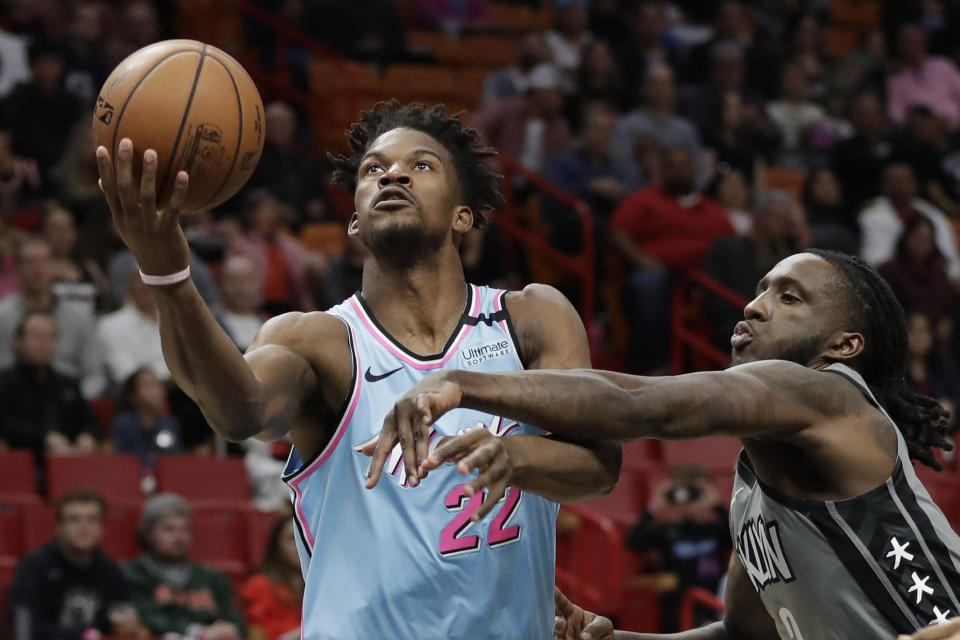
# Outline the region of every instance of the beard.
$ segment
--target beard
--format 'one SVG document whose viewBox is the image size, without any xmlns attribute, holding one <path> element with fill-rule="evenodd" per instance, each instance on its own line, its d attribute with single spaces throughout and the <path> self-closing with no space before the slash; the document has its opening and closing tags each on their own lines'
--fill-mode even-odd
<svg viewBox="0 0 960 640">
<path fill-rule="evenodd" d="M 782 340 L 775 343 L 771 348 L 763 350 L 757 354 L 745 354 L 743 353 L 756 343 L 749 344 L 743 351 L 739 352 L 734 351 L 731 356 L 731 365 L 733 366 L 749 362 L 768 360 L 783 360 L 807 366 L 822 352 L 826 337 L 824 333 L 813 336 L 804 337 L 789 343 Z"/>
<path fill-rule="evenodd" d="M 445 239 L 446 233 L 437 233 L 431 234 L 429 230 L 418 224 L 388 224 L 373 230 L 363 240 L 375 258 L 388 264 L 397 269 L 406 269 L 429 259 L 439 251 Z"/>
</svg>

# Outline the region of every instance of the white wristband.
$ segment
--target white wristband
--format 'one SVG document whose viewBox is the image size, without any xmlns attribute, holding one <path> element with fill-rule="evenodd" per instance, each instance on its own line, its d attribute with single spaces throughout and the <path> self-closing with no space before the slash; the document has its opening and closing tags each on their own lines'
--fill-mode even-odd
<svg viewBox="0 0 960 640">
<path fill-rule="evenodd" d="M 146 274 L 140 269 L 140 275 L 143 282 L 148 285 L 155 286 L 159 286 L 175 284 L 187 280 L 190 276 L 190 268 L 189 265 L 181 271 L 172 274 L 159 276 Z"/>
</svg>

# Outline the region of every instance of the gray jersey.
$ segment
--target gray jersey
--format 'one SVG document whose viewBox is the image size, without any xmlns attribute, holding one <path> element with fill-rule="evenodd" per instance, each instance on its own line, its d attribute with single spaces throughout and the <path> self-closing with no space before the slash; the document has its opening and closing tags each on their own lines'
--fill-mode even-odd
<svg viewBox="0 0 960 640">
<path fill-rule="evenodd" d="M 890 639 L 960 614 L 960 540 L 916 476 L 904 440 L 897 429 L 898 457 L 893 473 L 884 484 L 862 496 L 848 500 L 825 502 L 795 499 L 784 495 L 756 478 L 745 451 L 740 454 L 731 507 L 731 532 L 739 558 L 783 640 Z M 860 375 L 847 366 L 834 364 L 827 368 L 858 386 L 871 403 L 881 409 Z"/>
</svg>

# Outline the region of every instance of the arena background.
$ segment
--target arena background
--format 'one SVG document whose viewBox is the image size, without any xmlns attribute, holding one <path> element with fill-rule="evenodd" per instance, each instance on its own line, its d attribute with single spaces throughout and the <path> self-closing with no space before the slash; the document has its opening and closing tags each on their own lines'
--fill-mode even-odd
<svg viewBox="0 0 960 640">
<path fill-rule="evenodd" d="M 287 310 L 324 309 L 357 290 L 364 250 L 344 233 L 353 202 L 329 185 L 326 153 L 345 150 L 345 130 L 360 111 L 386 99 L 446 104 L 498 146 L 507 202 L 484 232 L 474 231 L 461 248 L 468 279 L 515 288 L 534 281 L 558 286 L 582 312 L 596 367 L 654 374 L 721 368 L 728 363 L 729 334 L 759 274 L 785 255 L 812 245 L 860 253 L 886 275 L 909 315 L 912 383 L 952 409 L 960 399 L 956 299 L 960 278 L 955 230 L 960 229 L 960 2 L 894 0 L 590 1 L 290 0 L 2 0 L 0 9 L 0 437 L 0 638 L 23 619 L 5 605 L 18 561 L 56 535 L 56 499 L 80 487 L 98 490 L 108 501 L 102 548 L 120 563 L 138 555 L 137 525 L 148 493 L 177 492 L 193 504 L 192 558 L 228 574 L 237 610 L 248 614 L 258 604 L 247 580 L 259 572 L 271 526 L 290 507 L 278 478 L 288 444 L 232 446 L 214 439 L 195 406 L 166 379 L 150 297 L 131 275 L 134 265 L 113 231 L 97 180 L 89 134 L 91 109 L 102 81 L 124 56 L 151 42 L 176 37 L 200 39 L 233 54 L 254 77 L 266 105 L 268 144 L 248 186 L 222 207 L 185 218 L 198 287 L 242 348 L 263 319 Z M 561 511 L 556 580 L 574 602 L 618 620 L 621 629 L 660 630 L 662 605 L 685 627 L 720 613 L 718 576 L 695 565 L 727 550 L 708 544 L 692 556 L 677 555 L 677 544 L 721 538 L 738 442 L 717 439 L 686 443 L 644 441 L 626 445 L 620 482 L 609 496 Z M 14 337 L 24 309 L 54 307 L 59 340 L 54 365 L 74 392 L 24 385 L 17 372 L 25 357 Z M 942 474 L 923 469 L 921 477 L 956 528 L 960 522 L 960 467 L 948 454 Z M 138 390 L 143 369 L 155 371 L 163 396 Z M 282 637 L 248 619 L 251 638 Z M 138 420 L 160 425 L 143 445 Z M 693 499 L 675 492 L 695 487 Z"/>
</svg>

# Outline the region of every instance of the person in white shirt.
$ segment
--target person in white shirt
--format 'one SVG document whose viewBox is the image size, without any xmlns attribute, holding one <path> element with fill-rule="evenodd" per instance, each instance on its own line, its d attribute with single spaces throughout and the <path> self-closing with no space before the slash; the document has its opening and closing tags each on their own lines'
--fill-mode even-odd
<svg viewBox="0 0 960 640">
<path fill-rule="evenodd" d="M 121 308 L 102 317 L 97 326 L 98 338 L 104 349 L 106 366 L 110 379 L 115 383 L 123 382 L 132 372 L 148 366 L 162 382 L 171 377 L 162 352 L 158 315 L 154 300 L 148 289 L 139 276 L 139 268 L 135 263 L 129 278 L 126 300 Z"/>
<path fill-rule="evenodd" d="M 261 305 L 264 273 L 258 265 L 246 256 L 236 255 L 229 258 L 223 263 L 221 271 L 221 289 L 224 308 L 217 316 L 218 321 L 239 348 L 243 351 L 253 340 L 265 320 L 257 311 Z"/>
<path fill-rule="evenodd" d="M 862 232 L 861 247 L 861 257 L 869 264 L 876 267 L 892 259 L 905 222 L 918 215 L 927 216 L 935 230 L 935 243 L 947 262 L 947 271 L 951 280 L 960 285 L 960 255 L 954 230 L 946 216 L 933 205 L 917 196 L 917 184 L 912 168 L 907 163 L 893 161 L 884 170 L 882 184 L 883 194 L 859 214 L 858 220 Z"/>
<path fill-rule="evenodd" d="M 780 129 L 783 135 L 783 151 L 789 153 L 799 152 L 803 144 L 805 132 L 811 125 L 826 118 L 827 114 L 821 106 L 808 99 L 807 80 L 801 67 L 795 64 L 788 64 L 783 67 L 780 98 L 769 103 L 766 108 L 767 114 Z"/>
<path fill-rule="evenodd" d="M 573 93 L 576 87 L 576 75 L 579 68 L 583 49 L 593 38 L 587 29 L 588 17 L 584 0 L 563 0 L 557 3 L 555 29 L 546 34 L 546 42 L 550 52 L 551 60 L 562 74 L 562 87 L 565 93 Z"/>
</svg>

